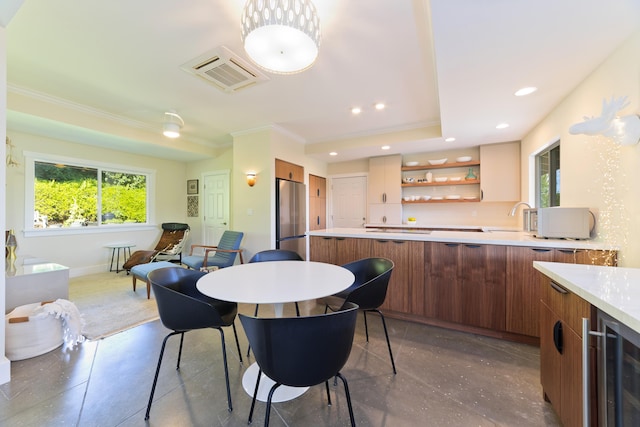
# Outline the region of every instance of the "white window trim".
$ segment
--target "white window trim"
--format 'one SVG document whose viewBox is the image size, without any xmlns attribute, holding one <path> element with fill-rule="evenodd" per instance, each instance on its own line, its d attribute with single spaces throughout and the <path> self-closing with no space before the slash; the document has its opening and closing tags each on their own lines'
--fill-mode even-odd
<svg viewBox="0 0 640 427">
<path fill-rule="evenodd" d="M 24 151 L 25 169 L 25 190 L 24 237 L 103 233 L 156 229 L 155 218 L 155 192 L 156 170 L 150 169 L 118 165 L 109 163 L 63 156 Z M 148 176 L 146 197 L 147 213 L 147 223 L 141 224 L 112 224 L 93 227 L 78 227 L 37 229 L 33 228 L 33 221 L 35 208 L 34 203 L 34 188 L 35 166 L 36 161 L 65 164 L 83 167 L 94 167 L 98 169 L 107 169 L 115 172 L 144 174 Z"/>
</svg>

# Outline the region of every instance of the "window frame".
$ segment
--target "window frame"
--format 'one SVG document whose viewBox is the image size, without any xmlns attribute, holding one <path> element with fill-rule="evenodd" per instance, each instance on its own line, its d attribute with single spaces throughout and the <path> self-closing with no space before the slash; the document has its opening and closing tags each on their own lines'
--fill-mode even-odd
<svg viewBox="0 0 640 427">
<path fill-rule="evenodd" d="M 135 167 L 57 155 L 31 152 L 24 152 L 25 169 L 24 214 L 24 237 L 35 236 L 46 236 L 70 234 L 85 234 L 155 229 L 155 192 L 156 170 L 150 169 Z M 147 183 L 146 190 L 146 223 L 104 224 L 88 227 L 35 228 L 34 227 L 35 196 L 34 192 L 35 186 L 35 162 L 58 163 L 74 166 L 97 169 L 97 174 L 101 176 L 102 170 L 132 174 L 145 175 Z M 98 199 L 101 204 L 101 192 L 99 188 L 98 193 Z"/>
<path fill-rule="evenodd" d="M 541 160 L 543 156 L 548 155 L 549 157 L 549 175 L 550 179 L 549 186 L 549 207 L 561 206 L 555 203 L 555 198 L 551 194 L 557 194 L 561 201 L 561 186 L 560 177 L 553 176 L 551 168 L 555 162 L 557 160 L 557 169 L 554 169 L 556 175 L 561 169 L 560 165 L 561 161 L 561 147 L 560 140 L 557 139 L 535 154 L 535 206 L 539 208 L 543 207 L 541 190 L 541 177 L 542 173 Z M 551 153 L 557 149 L 557 159 L 554 159 Z"/>
</svg>

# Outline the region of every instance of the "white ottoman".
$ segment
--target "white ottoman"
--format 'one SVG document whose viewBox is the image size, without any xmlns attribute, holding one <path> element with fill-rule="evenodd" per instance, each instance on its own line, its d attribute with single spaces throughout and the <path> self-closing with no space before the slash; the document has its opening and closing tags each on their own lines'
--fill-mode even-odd
<svg viewBox="0 0 640 427">
<path fill-rule="evenodd" d="M 44 315 L 41 313 L 34 316 L 34 311 L 41 306 L 41 303 L 33 303 L 17 307 L 5 316 L 5 350 L 6 356 L 9 360 L 14 361 L 35 357 L 53 350 L 57 348 L 63 344 L 63 328 L 62 319 L 51 315 Z"/>
</svg>

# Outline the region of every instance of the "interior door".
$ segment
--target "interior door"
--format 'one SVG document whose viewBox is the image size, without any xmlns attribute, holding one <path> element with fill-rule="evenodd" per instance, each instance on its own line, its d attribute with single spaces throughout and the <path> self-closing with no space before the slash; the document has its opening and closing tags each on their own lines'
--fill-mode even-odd
<svg viewBox="0 0 640 427">
<path fill-rule="evenodd" d="M 362 228 L 366 220 L 366 208 L 367 178 L 364 176 L 348 177 L 332 178 L 332 184 L 331 211 L 332 227 L 339 228 Z"/>
<path fill-rule="evenodd" d="M 203 219 L 203 244 L 210 245 L 216 245 L 219 241 L 224 231 L 229 230 L 229 171 L 222 171 L 203 175 L 204 186 L 203 191 L 204 212 Z"/>
</svg>

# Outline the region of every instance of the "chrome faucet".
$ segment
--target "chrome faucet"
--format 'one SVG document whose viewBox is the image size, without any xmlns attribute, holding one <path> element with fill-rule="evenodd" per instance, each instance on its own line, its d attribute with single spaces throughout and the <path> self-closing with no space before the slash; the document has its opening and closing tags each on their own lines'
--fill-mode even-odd
<svg viewBox="0 0 640 427">
<path fill-rule="evenodd" d="M 509 214 L 509 216 L 515 216 L 516 211 L 519 205 L 525 205 L 529 208 L 531 208 L 531 207 L 528 203 L 524 202 L 517 202 L 512 208 Z"/>
</svg>

